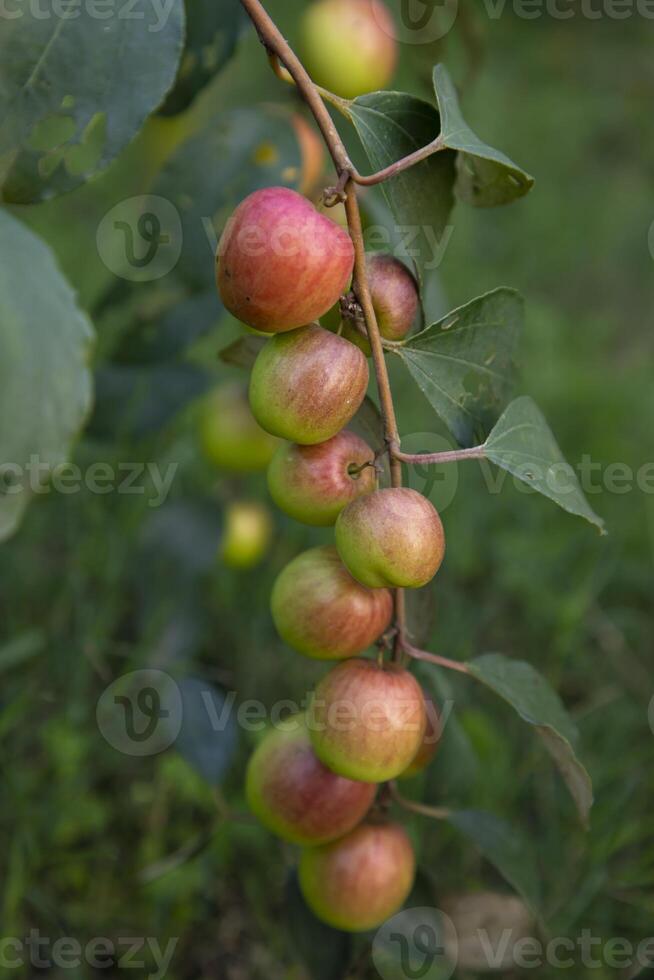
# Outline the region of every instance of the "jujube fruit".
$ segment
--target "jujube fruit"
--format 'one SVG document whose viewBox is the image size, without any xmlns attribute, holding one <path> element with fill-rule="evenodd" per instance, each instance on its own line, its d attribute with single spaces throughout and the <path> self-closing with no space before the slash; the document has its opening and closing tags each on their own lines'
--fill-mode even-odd
<svg viewBox="0 0 654 980">
<path fill-rule="evenodd" d="M 419 588 L 431 580 L 442 563 L 445 551 L 445 537 L 440 517 L 430 501 L 414 490 L 407 488 L 389 488 L 376 491 L 352 502 L 340 513 L 335 530 L 337 548 L 343 562 L 356 579 L 369 587 L 396 587 Z"/>
<path fill-rule="evenodd" d="M 218 387 L 207 396 L 200 407 L 199 416 L 199 436 L 204 455 L 215 465 L 233 472 L 255 472 L 266 468 L 279 445 L 279 440 L 261 428 L 254 418 L 248 402 L 247 389 L 239 384 L 229 383 Z"/>
<path fill-rule="evenodd" d="M 423 693 L 415 677 L 406 670 L 396 665 L 381 666 L 372 660 L 356 659 L 342 662 L 332 669 L 316 686 L 309 710 L 311 740 L 317 756 L 333 771 L 349 778 L 372 782 L 382 782 L 393 779 L 405 771 L 415 757 L 422 743 L 426 726 L 426 713 Z"/>
<path fill-rule="evenodd" d="M 270 338 L 257 356 L 250 378 L 250 404 L 255 418 L 266 431 L 301 445 L 309 445 L 324 442 L 332 437 L 348 423 L 361 405 L 366 393 L 369 377 L 367 361 L 361 351 L 348 341 L 314 324 Z"/>
<path fill-rule="evenodd" d="M 306 198 L 287 188 L 273 187 L 254 192 L 238 206 L 226 225 L 217 250 L 217 285 L 223 304 L 237 319 L 261 331 L 275 333 L 295 329 L 316 320 L 333 306 L 351 281 L 354 259 L 353 245 L 347 233 L 315 209 Z"/>
<path fill-rule="evenodd" d="M 397 52 L 394 23 L 390 13 L 380 0 L 319 0 L 309 5 L 302 17 L 300 44 L 306 65 L 314 81 L 343 98 L 353 99 L 365 93 L 385 88 L 393 74 L 397 59 Z"/>
<path fill-rule="evenodd" d="M 268 468 L 268 486 L 273 500 L 281 510 L 296 520 L 309 525 L 320 526 L 333 525 L 342 509 L 354 499 L 376 489 L 376 475 L 374 464 L 374 454 L 366 442 L 353 432 L 343 430 L 325 442 L 309 446 L 285 443 L 279 447 Z"/>
<path fill-rule="evenodd" d="M 415 857 L 412 845 L 405 831 L 398 824 L 366 822 L 357 827 L 346 836 L 327 845 L 303 849 L 299 866 L 299 884 L 306 902 L 318 918 L 336 928 L 350 932 L 367 931 L 379 927 L 402 907 L 411 891 L 415 875 Z"/>
<path fill-rule="evenodd" d="M 363 652 L 380 637 L 389 626 L 393 611 L 393 599 L 389 590 L 370 590 L 356 582 L 344 566 L 333 546 L 321 546 L 306 551 L 291 561 L 279 575 L 273 588 L 271 600 L 271 611 L 277 630 L 284 641 L 302 654 L 316 659 L 333 660 L 347 658 Z"/>
<path fill-rule="evenodd" d="M 283 728 L 270 730 L 250 758 L 246 775 L 246 794 L 250 808 L 268 829 L 287 841 L 297 844 L 318 844 L 333 840 L 346 834 L 364 818 L 374 799 L 377 787 L 343 778 L 333 773 L 318 760 L 311 746 L 304 718 L 298 714 L 285 721 Z"/>
<path fill-rule="evenodd" d="M 405 337 L 413 324 L 419 306 L 419 297 L 416 280 L 403 263 L 391 255 L 380 253 L 368 254 L 366 260 L 368 280 L 377 321 L 382 337 L 391 341 L 400 341 Z"/>
<path fill-rule="evenodd" d="M 226 508 L 225 517 L 225 524 L 221 546 L 221 557 L 226 566 L 239 570 L 251 569 L 261 562 L 268 550 L 273 532 L 273 523 L 269 509 L 264 505 L 255 501 L 235 501 Z"/>
</svg>

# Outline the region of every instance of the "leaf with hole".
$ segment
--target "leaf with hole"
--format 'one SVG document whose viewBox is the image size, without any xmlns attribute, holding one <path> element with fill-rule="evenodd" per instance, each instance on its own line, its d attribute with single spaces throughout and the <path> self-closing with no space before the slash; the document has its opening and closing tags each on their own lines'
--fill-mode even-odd
<svg viewBox="0 0 654 980">
<path fill-rule="evenodd" d="M 92 5 L 79 4 L 73 16 L 42 16 L 34 5 L 26 4 L 18 17 L 3 20 L 0 35 L 0 158 L 9 161 L 0 177 L 4 200 L 23 204 L 68 191 L 105 168 L 136 135 L 148 115 L 158 107 L 174 80 L 184 38 L 184 13 L 182 0 L 174 0 L 166 8 L 140 0 L 130 5 L 130 14 L 99 16 Z"/>
<path fill-rule="evenodd" d="M 593 801 L 592 785 L 589 775 L 577 756 L 578 732 L 557 694 L 545 679 L 529 663 L 510 659 L 499 654 L 486 654 L 468 663 L 472 676 L 492 690 L 512 706 L 524 721 L 534 726 L 560 771 L 575 803 L 582 824 L 587 827 L 589 814 Z"/>
<path fill-rule="evenodd" d="M 455 152 L 447 150 L 436 154 L 384 182 L 381 187 L 404 239 L 404 246 L 396 254 L 414 262 L 421 281 L 438 266 L 451 232 L 448 223 L 454 201 L 453 192 L 455 177 Z M 373 169 L 380 170 L 432 142 L 440 132 L 440 117 L 434 106 L 411 95 L 395 92 L 378 92 L 359 97 L 348 106 L 348 113 L 357 131 Z"/>
<path fill-rule="evenodd" d="M 497 420 L 509 397 L 514 375 L 516 351 L 523 327 L 524 305 L 519 293 L 507 288 L 498 288 L 453 311 L 439 321 L 390 350 L 402 360 L 419 387 L 460 445 L 469 446 L 482 441 Z"/>
<path fill-rule="evenodd" d="M 511 402 L 493 429 L 485 443 L 485 456 L 490 460 L 538 492 L 549 498 L 570 513 L 584 518 L 597 527 L 601 533 L 605 533 L 604 521 L 594 513 L 587 501 L 573 468 L 566 462 L 556 441 L 541 411 L 531 398 L 524 396 Z"/>
<path fill-rule="evenodd" d="M 442 121 L 441 141 L 449 148 L 458 151 L 457 166 L 456 192 L 458 197 L 468 203 L 477 206 L 494 206 L 508 203 L 527 194 L 533 185 L 534 179 L 514 163 L 503 153 L 489 146 L 479 139 L 466 123 L 461 113 L 456 90 L 447 70 L 443 65 L 436 65 L 433 74 L 433 82 Z"/>
<path fill-rule="evenodd" d="M 0 211 L 0 325 L 0 540 L 6 538 L 17 528 L 39 473 L 28 468 L 34 461 L 40 466 L 42 478 L 68 459 L 73 444 L 90 410 L 93 381 L 88 366 L 93 333 L 91 323 L 78 307 L 74 293 L 60 272 L 48 247 L 21 223 L 5 212 Z"/>
</svg>

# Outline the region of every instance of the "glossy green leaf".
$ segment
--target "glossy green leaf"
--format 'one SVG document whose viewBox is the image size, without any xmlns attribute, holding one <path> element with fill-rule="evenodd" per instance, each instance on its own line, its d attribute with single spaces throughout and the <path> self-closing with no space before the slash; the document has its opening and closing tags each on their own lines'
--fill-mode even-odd
<svg viewBox="0 0 654 980">
<path fill-rule="evenodd" d="M 485 442 L 485 454 L 487 458 L 538 492 L 548 497 L 569 513 L 583 517 L 604 533 L 604 521 L 593 512 L 587 501 L 573 468 L 566 462 L 556 441 L 541 411 L 531 398 L 523 396 L 510 403 Z"/>
<path fill-rule="evenodd" d="M 400 357 L 429 402 L 446 424 L 460 445 L 469 446 L 482 441 L 497 420 L 508 399 L 514 375 L 516 350 L 523 326 L 524 310 L 522 298 L 513 289 L 499 288 L 473 300 L 391 350 Z"/>
<path fill-rule="evenodd" d="M 532 844 L 514 827 L 492 814 L 482 811 L 465 810 L 451 812 L 448 817 L 448 822 L 475 844 L 482 854 L 520 895 L 533 913 L 540 917 L 540 880 L 538 872 L 535 852 Z"/>
<path fill-rule="evenodd" d="M 174 80 L 184 38 L 184 13 L 182 0 L 157 5 L 140 0 L 123 7 L 122 16 L 106 9 L 100 17 L 93 5 L 78 4 L 74 16 L 56 16 L 54 7 L 45 18 L 34 4 L 25 4 L 17 18 L 3 18 L 0 34 L 0 157 L 10 161 L 0 179 L 4 200 L 26 203 L 69 190 L 104 168 L 137 133 L 148 115 L 158 107 Z"/>
<path fill-rule="evenodd" d="M 93 332 L 90 322 L 77 306 L 75 295 L 61 274 L 48 247 L 22 224 L 4 211 L 0 211 L 0 419 L 0 541 L 16 529 L 34 486 L 68 458 L 72 445 L 90 409 L 92 384 L 88 363 Z M 33 462 L 41 467 L 40 474 L 33 468 Z"/>
<path fill-rule="evenodd" d="M 565 709 L 558 695 L 544 678 L 529 663 L 510 659 L 499 654 L 486 654 L 468 663 L 471 674 L 511 705 L 525 722 L 534 726 L 559 769 L 572 796 L 583 824 L 587 825 L 589 812 L 593 802 L 592 785 L 589 775 L 577 756 L 578 733 L 574 724 Z"/>
<path fill-rule="evenodd" d="M 444 248 L 449 238 L 448 222 L 454 201 L 453 192 L 455 177 L 455 152 L 442 151 L 381 184 L 382 190 L 395 217 L 403 243 L 397 254 L 413 261 L 422 281 L 440 265 Z M 440 132 L 440 117 L 434 106 L 411 95 L 395 92 L 379 92 L 359 97 L 349 105 L 349 114 L 363 145 L 374 171 L 380 170 L 432 142 Z"/>
<path fill-rule="evenodd" d="M 433 81 L 442 121 L 441 140 L 447 147 L 458 151 L 456 193 L 463 201 L 478 206 L 491 206 L 505 204 L 523 196 L 530 190 L 534 182 L 533 178 L 501 152 L 489 146 L 479 139 L 466 123 L 462 116 L 455 87 L 444 65 L 438 65 L 434 68 Z"/>
</svg>

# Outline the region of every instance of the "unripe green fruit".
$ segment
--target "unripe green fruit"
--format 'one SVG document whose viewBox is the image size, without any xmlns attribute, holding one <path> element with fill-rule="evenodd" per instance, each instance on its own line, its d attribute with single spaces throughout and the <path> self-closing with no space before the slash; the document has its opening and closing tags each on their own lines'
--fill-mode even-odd
<svg viewBox="0 0 654 980">
<path fill-rule="evenodd" d="M 363 652 L 376 641 L 389 626 L 393 611 L 392 594 L 387 590 L 369 590 L 354 580 L 342 563 L 334 547 L 324 546 L 308 550 L 289 563 L 276 580 L 271 597 L 271 611 L 277 629 L 283 640 L 296 650 L 314 659 L 333 660 L 347 658 Z"/>
<path fill-rule="evenodd" d="M 221 548 L 221 557 L 227 567 L 237 570 L 248 570 L 259 564 L 265 556 L 269 548 L 272 535 L 273 525 L 270 512 L 267 507 L 258 502 L 236 501 L 227 507 L 225 515 L 225 526 Z"/>
<path fill-rule="evenodd" d="M 268 829 L 289 842 L 303 845 L 324 843 L 345 835 L 364 818 L 374 799 L 376 787 L 360 782 L 352 781 L 334 774 L 319 761 L 313 752 L 303 716 L 297 715 L 285 721 L 283 727 L 269 732 L 252 755 L 246 772 L 246 794 L 250 808 Z"/>
<path fill-rule="evenodd" d="M 442 732 L 438 709 L 432 698 L 425 698 L 426 716 L 427 720 L 425 734 L 419 750 L 408 768 L 400 774 L 399 779 L 410 778 L 422 772 L 432 761 L 438 749 Z"/>
<path fill-rule="evenodd" d="M 219 243 L 217 253 L 217 286 L 224 305 L 236 318 L 260 331 L 276 333 L 301 327 L 319 318 L 335 304 L 350 282 L 354 263 L 354 249 L 348 234 L 316 210 L 306 198 L 287 188 L 273 187 L 253 193 L 242 202 L 229 220 Z"/>
<path fill-rule="evenodd" d="M 247 391 L 242 385 L 230 383 L 222 385 L 210 393 L 201 406 L 199 414 L 199 436 L 203 452 L 207 459 L 220 468 L 234 472 L 256 472 L 266 468 L 279 445 L 279 441 L 261 428 L 254 418 L 248 402 Z"/>
<path fill-rule="evenodd" d="M 314 526 L 332 526 L 342 509 L 354 499 L 374 490 L 376 485 L 376 474 L 373 464 L 374 454 L 365 441 L 352 432 L 343 430 L 328 441 L 310 446 L 283 444 L 275 454 L 268 468 L 268 485 L 272 498 L 279 508 L 297 521 Z"/>
<path fill-rule="evenodd" d="M 316 916 L 333 927 L 350 932 L 362 932 L 378 928 L 402 907 L 410 893 L 415 878 L 415 858 L 412 845 L 405 831 L 398 824 L 366 822 L 341 839 L 320 847 L 306 848 L 301 855 L 299 869 L 299 884 L 305 900 Z"/>
<path fill-rule="evenodd" d="M 353 417 L 365 397 L 369 376 L 367 360 L 357 347 L 317 325 L 313 324 L 301 329 L 271 338 L 259 353 L 253 368 L 250 381 L 250 404 L 255 418 L 266 431 L 301 445 L 311 445 L 327 441 L 343 428 Z"/>
<path fill-rule="evenodd" d="M 445 537 L 440 517 L 430 501 L 416 491 L 406 488 L 389 488 L 376 491 L 356 500 L 344 509 L 337 520 L 335 532 L 337 549 L 345 565 L 357 580 L 371 588 L 390 587 L 418 588 L 427 584 L 433 577 L 442 563 L 445 551 Z"/>
<path fill-rule="evenodd" d="M 380 0 L 319 0 L 308 7 L 302 18 L 300 46 L 308 70 L 315 82 L 344 98 L 353 99 L 365 93 L 385 88 L 393 75 L 397 58 L 394 24 L 389 11 Z"/>
<path fill-rule="evenodd" d="M 426 713 L 423 693 L 414 676 L 396 665 L 382 667 L 372 660 L 356 659 L 337 664 L 316 686 L 309 713 L 312 744 L 318 757 L 333 771 L 348 778 L 372 782 L 382 782 L 396 778 L 412 763 L 422 743 L 426 726 Z"/>
</svg>

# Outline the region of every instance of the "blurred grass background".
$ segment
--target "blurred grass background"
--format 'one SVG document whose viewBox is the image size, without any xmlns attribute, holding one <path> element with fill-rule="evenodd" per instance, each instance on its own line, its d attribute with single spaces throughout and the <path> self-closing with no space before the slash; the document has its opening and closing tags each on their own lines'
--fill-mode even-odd
<svg viewBox="0 0 654 980">
<path fill-rule="evenodd" d="M 648 491 L 609 492 L 601 485 L 608 466 L 622 462 L 636 472 L 652 460 L 652 354 L 653 262 L 647 235 L 654 220 L 651 27 L 640 19 L 521 20 L 508 9 L 494 20 L 482 4 L 465 4 L 451 34 L 432 46 L 403 45 L 397 87 L 428 96 L 430 66 L 443 59 L 461 85 L 464 111 L 473 128 L 536 176 L 536 187 L 526 199 L 502 210 L 455 209 L 452 234 L 437 276 L 445 308 L 452 308 L 497 285 L 515 285 L 527 299 L 527 321 L 519 389 L 536 397 L 571 464 L 588 455 L 601 466 L 591 504 L 609 526 L 605 539 L 540 497 L 519 493 L 508 479 L 501 493 L 492 495 L 475 463 L 460 467 L 458 490 L 443 515 L 448 537 L 448 560 L 438 579 L 432 648 L 460 658 L 492 651 L 527 659 L 557 687 L 581 728 L 583 755 L 595 782 L 596 802 L 589 834 L 580 831 L 561 783 L 536 739 L 496 699 L 459 681 L 451 683 L 458 729 L 425 780 L 424 795 L 431 803 L 488 809 L 520 826 L 536 844 L 552 933 L 576 936 L 584 928 L 637 942 L 651 933 L 654 910 L 654 842 L 652 827 L 654 736 L 647 719 L 652 687 L 652 584 L 654 537 L 654 478 L 650 467 Z M 237 980 L 305 977 L 288 929 L 286 879 L 293 853 L 249 821 L 224 819 L 227 810 L 243 811 L 242 776 L 250 739 L 244 735 L 219 790 L 173 749 L 148 759 L 123 756 L 105 742 L 96 725 L 96 700 L 115 677 L 148 664 L 199 678 L 244 698 L 300 698 L 322 671 L 281 646 L 268 616 L 268 594 L 277 571 L 300 550 L 327 537 L 276 516 L 274 546 L 264 564 L 253 572 L 231 573 L 218 560 L 220 532 L 206 536 L 229 499 L 267 499 L 262 478 L 224 479 L 199 456 L 193 405 L 150 436 L 90 430 L 78 447 L 76 462 L 137 460 L 180 463 L 169 503 L 158 511 L 140 496 L 45 495 L 33 504 L 18 535 L 4 547 L 0 573 L 0 757 L 3 787 L 0 815 L 0 905 L 4 936 L 22 936 L 35 926 L 45 935 L 180 937 L 168 977 Z M 506 887 L 472 849 L 440 825 L 412 820 L 431 902 L 453 892 Z M 293 93 L 273 80 L 253 32 L 247 31 L 236 57 L 202 100 L 211 109 L 293 98 Z M 65 219 L 93 213 L 83 204 L 88 188 L 50 204 L 22 210 L 26 221 L 69 239 L 71 268 L 85 245 Z M 432 412 L 400 371 L 393 371 L 403 434 L 437 432 Z M 233 374 L 214 360 L 234 329 L 220 322 L 193 355 L 220 378 Z M 100 332 L 100 351 L 113 349 L 103 285 L 87 296 Z M 292 41 L 300 2 L 268 3 Z M 350 977 L 375 977 L 362 944 Z M 578 968 L 577 976 L 614 977 L 615 971 Z M 50 972 L 67 976 L 95 976 L 87 967 Z"/>
</svg>

